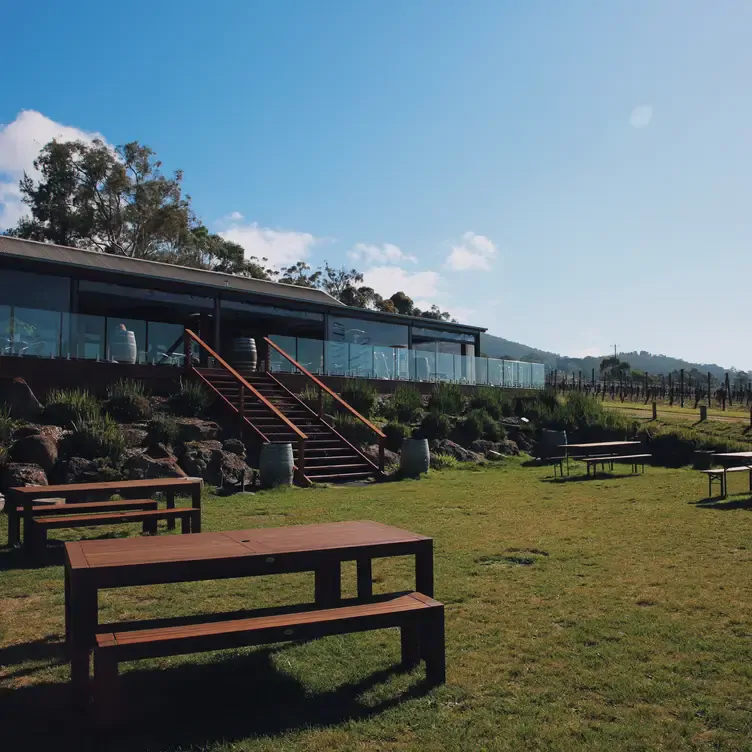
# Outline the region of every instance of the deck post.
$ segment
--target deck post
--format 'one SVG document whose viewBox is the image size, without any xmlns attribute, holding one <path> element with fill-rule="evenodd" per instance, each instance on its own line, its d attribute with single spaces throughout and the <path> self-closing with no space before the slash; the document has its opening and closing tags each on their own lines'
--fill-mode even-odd
<svg viewBox="0 0 752 752">
<path fill-rule="evenodd" d="M 298 439 L 298 446 L 297 471 L 297 478 L 299 485 L 304 486 L 305 484 L 305 451 L 306 443 L 305 439 Z"/>
<path fill-rule="evenodd" d="M 379 436 L 379 442 L 378 440 L 379 450 L 379 468 L 380 472 L 384 473 L 385 461 L 385 436 Z"/>
</svg>

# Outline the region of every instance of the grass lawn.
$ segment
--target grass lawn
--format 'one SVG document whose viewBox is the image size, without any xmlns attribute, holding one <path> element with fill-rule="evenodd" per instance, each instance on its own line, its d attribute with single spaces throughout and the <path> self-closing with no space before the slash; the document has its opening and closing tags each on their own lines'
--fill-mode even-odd
<svg viewBox="0 0 752 752">
<path fill-rule="evenodd" d="M 733 496 L 721 503 L 702 503 L 706 479 L 695 471 L 648 468 L 644 476 L 551 482 L 549 469 L 525 468 L 510 459 L 500 467 L 437 472 L 427 479 L 362 487 L 280 491 L 205 500 L 204 530 L 213 530 L 356 519 L 374 519 L 433 536 L 436 542 L 436 597 L 447 605 L 448 685 L 429 692 L 422 686 L 423 667 L 405 675 L 393 669 L 399 657 L 399 638 L 392 630 L 331 638 L 307 644 L 180 657 L 123 665 L 124 688 L 131 701 L 131 724 L 117 736 L 88 748 L 135 752 L 165 750 L 453 750 L 464 752 L 487 750 L 752 750 L 752 504 L 746 496 Z M 83 750 L 87 736 L 69 706 L 68 669 L 62 654 L 63 586 L 62 568 L 22 569 L 15 554 L 0 556 L 0 726 L 4 750 Z M 101 599 L 100 619 L 110 621 L 309 601 L 314 587 L 312 574 L 107 591 Z M 386 559 L 373 565 L 379 593 L 413 587 L 410 562 Z M 344 570 L 345 592 L 355 593 L 355 566 Z"/>
</svg>

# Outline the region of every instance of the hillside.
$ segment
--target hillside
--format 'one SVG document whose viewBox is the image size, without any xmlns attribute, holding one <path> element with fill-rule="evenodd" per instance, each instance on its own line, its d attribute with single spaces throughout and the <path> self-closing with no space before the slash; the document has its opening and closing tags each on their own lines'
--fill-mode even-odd
<svg viewBox="0 0 752 752">
<path fill-rule="evenodd" d="M 481 334 L 481 351 L 490 357 L 542 362 L 548 367 L 569 373 L 581 371 L 588 375 L 594 367 L 598 373 L 600 362 L 607 354 L 597 357 L 588 357 L 580 359 L 571 358 L 491 335 Z M 699 364 L 660 354 L 653 354 L 646 351 L 619 353 L 620 358 L 629 362 L 633 369 L 654 374 L 666 374 L 678 371 L 683 368 L 688 372 L 695 370 L 703 374 L 710 372 L 716 379 L 723 379 L 726 372 L 732 371 L 716 364 Z"/>
</svg>

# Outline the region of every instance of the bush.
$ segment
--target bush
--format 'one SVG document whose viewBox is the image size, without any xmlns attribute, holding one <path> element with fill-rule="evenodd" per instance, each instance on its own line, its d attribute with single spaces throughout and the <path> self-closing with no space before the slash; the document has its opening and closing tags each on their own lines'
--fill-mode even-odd
<svg viewBox="0 0 752 752">
<path fill-rule="evenodd" d="M 155 444 L 160 443 L 168 445 L 173 445 L 177 443 L 179 433 L 179 429 L 175 420 L 169 416 L 158 414 L 147 425 L 148 440 L 150 444 Z"/>
<path fill-rule="evenodd" d="M 339 413 L 334 415 L 333 428 L 351 443 L 359 447 L 364 447 L 376 443 L 377 437 L 375 433 L 362 422 L 348 413 Z"/>
<path fill-rule="evenodd" d="M 95 459 L 105 457 L 114 462 L 121 460 L 126 448 L 125 439 L 118 423 L 109 415 L 104 415 L 89 421 L 74 424 L 72 432 L 66 435 L 60 443 L 60 453 L 66 457 L 82 457 L 86 459 Z"/>
<path fill-rule="evenodd" d="M 6 463 L 8 459 L 9 447 L 0 445 L 0 468 L 2 468 Z"/>
<path fill-rule="evenodd" d="M 459 466 L 459 462 L 453 455 L 437 453 L 437 454 L 432 453 L 430 459 L 430 469 L 437 470 L 454 469 Z"/>
<path fill-rule="evenodd" d="M 52 389 L 48 395 L 46 404 L 43 410 L 43 419 L 49 424 L 60 426 L 66 428 L 71 428 L 76 424 L 94 423 L 101 418 L 101 409 L 98 400 L 86 390 L 76 389 L 69 390 L 63 389 Z"/>
<path fill-rule="evenodd" d="M 457 385 L 448 383 L 439 383 L 436 384 L 430 397 L 428 405 L 429 411 L 440 413 L 446 415 L 458 415 L 462 413 L 464 406 L 464 399 L 461 390 Z"/>
<path fill-rule="evenodd" d="M 299 398 L 309 406 L 313 410 L 318 413 L 319 405 L 319 390 L 317 387 L 307 384 L 303 390 L 298 394 Z M 323 409 L 325 413 L 332 413 L 333 399 L 328 393 L 323 392 L 322 396 L 323 400 Z"/>
<path fill-rule="evenodd" d="M 505 433 L 499 421 L 484 410 L 475 409 L 468 412 L 458 426 L 459 433 L 465 442 L 471 442 L 479 439 L 483 439 L 491 441 L 498 441 L 504 437 Z"/>
<path fill-rule="evenodd" d="M 390 422 L 381 429 L 386 436 L 385 445 L 387 449 L 396 452 L 401 449 L 403 439 L 411 435 L 412 429 L 407 425 L 397 422 Z"/>
<path fill-rule="evenodd" d="M 486 412 L 496 419 L 500 419 L 504 416 L 509 416 L 513 414 L 513 405 L 504 396 L 501 390 L 490 387 L 479 387 L 473 393 L 469 401 L 469 407 L 472 409 L 478 409 Z"/>
<path fill-rule="evenodd" d="M 209 393 L 201 382 L 194 380 L 184 381 L 181 377 L 179 390 L 171 395 L 168 400 L 168 404 L 170 408 L 175 414 L 185 417 L 201 417 L 207 409 L 211 401 L 211 397 Z"/>
<path fill-rule="evenodd" d="M 422 402 L 420 392 L 413 387 L 405 385 L 399 385 L 395 390 L 392 396 L 386 411 L 389 417 L 401 423 L 414 423 L 418 418 L 422 408 Z"/>
<path fill-rule="evenodd" d="M 430 440 L 448 438 L 452 430 L 452 423 L 450 418 L 446 415 L 436 412 L 430 412 L 425 415 L 417 432 L 418 437 Z"/>
<path fill-rule="evenodd" d="M 372 417 L 378 396 L 376 389 L 366 382 L 355 379 L 345 384 L 340 393 L 340 397 L 364 417 L 369 419 Z"/>
<path fill-rule="evenodd" d="M 0 407 L 0 446 L 9 441 L 12 433 L 15 427 L 15 421 L 12 419 L 10 409 L 9 407 Z"/>
<path fill-rule="evenodd" d="M 147 420 L 151 417 L 152 411 L 143 382 L 126 379 L 122 379 L 108 388 L 108 399 L 106 405 L 108 412 L 118 419 L 124 421 L 136 421 Z"/>
</svg>

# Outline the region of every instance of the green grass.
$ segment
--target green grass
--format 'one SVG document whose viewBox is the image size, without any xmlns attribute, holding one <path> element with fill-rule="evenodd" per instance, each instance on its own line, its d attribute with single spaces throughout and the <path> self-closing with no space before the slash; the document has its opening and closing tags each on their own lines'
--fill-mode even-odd
<svg viewBox="0 0 752 752">
<path fill-rule="evenodd" d="M 115 737 L 91 747 L 98 750 L 206 750 L 212 752 L 244 750 L 455 750 L 556 750 L 752 750 L 752 513 L 746 494 L 716 504 L 700 503 L 706 488 L 705 477 L 693 471 L 649 468 L 644 476 L 551 482 L 549 468 L 528 468 L 508 459 L 493 468 L 446 470 L 422 480 L 359 487 L 277 491 L 204 500 L 204 530 L 371 518 L 433 536 L 436 543 L 436 597 L 447 605 L 448 685 L 427 693 L 421 685 L 422 667 L 408 674 L 391 672 L 400 652 L 397 635 L 382 631 L 254 650 L 170 658 L 124 665 L 124 682 L 134 721 Z M 63 597 L 62 568 L 13 569 L 16 557 L 6 552 L 0 577 L 0 724 L 7 749 L 82 749 L 82 728 L 68 706 L 68 670 L 62 655 Z M 101 597 L 100 621 L 220 611 L 311 600 L 313 584 L 310 574 L 110 590 Z M 407 560 L 375 561 L 376 591 L 387 592 L 413 586 Z M 354 566 L 344 568 L 345 593 L 355 593 Z"/>
</svg>

